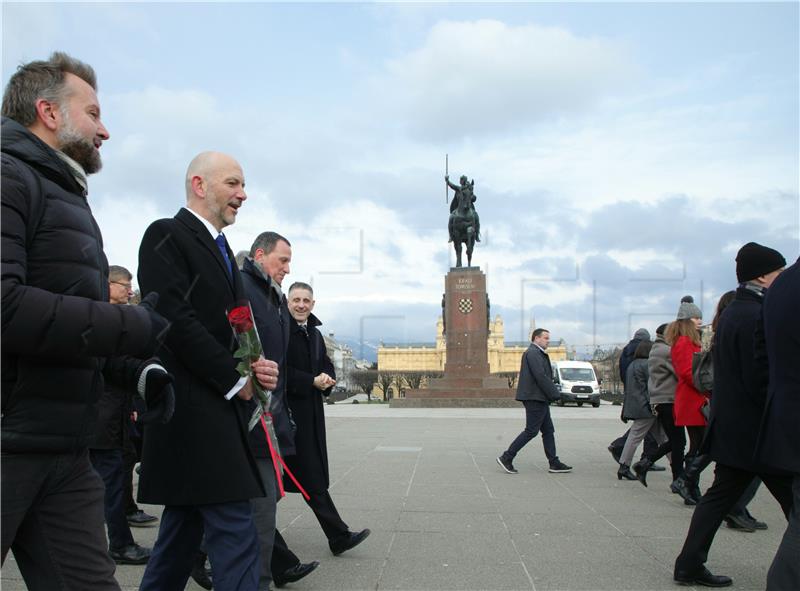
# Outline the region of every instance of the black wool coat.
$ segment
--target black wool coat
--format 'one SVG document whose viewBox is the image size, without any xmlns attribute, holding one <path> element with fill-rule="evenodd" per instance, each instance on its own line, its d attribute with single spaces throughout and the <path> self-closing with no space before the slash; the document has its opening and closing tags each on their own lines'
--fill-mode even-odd
<svg viewBox="0 0 800 591">
<path fill-rule="evenodd" d="M 765 375 L 767 370 L 764 359 L 757 359 L 755 332 L 760 318 L 763 297 L 753 291 L 739 287 L 733 302 L 725 309 L 720 317 L 712 348 L 714 372 L 713 394 L 711 398 L 711 417 L 703 446 L 719 464 L 756 472 L 764 469 L 754 461 L 754 452 L 766 400 Z"/>
<path fill-rule="evenodd" d="M 242 271 L 242 279 L 245 291 L 252 308 L 258 333 L 266 359 L 276 362 L 279 367 L 278 383 L 272 394 L 270 409 L 281 455 L 291 455 L 295 453 L 294 438 L 294 426 L 286 399 L 286 354 L 288 349 L 290 324 L 291 319 L 286 302 L 286 298 L 274 289 L 271 278 L 263 273 L 256 263 L 248 258 L 244 263 Z M 260 458 L 270 457 L 265 434 L 261 426 L 257 426 L 250 432 L 250 443 L 254 454 Z"/>
<path fill-rule="evenodd" d="M 203 224 L 189 210 L 181 209 L 174 218 L 157 220 L 146 230 L 140 247 L 138 277 L 143 296 L 154 290 L 160 294 L 157 310 L 171 322 L 159 355 L 166 369 L 173 374 L 176 403 L 174 416 L 168 424 L 150 423 L 144 427 L 142 464 L 138 500 L 145 503 L 169 505 L 195 505 L 241 501 L 265 495 L 248 439 L 247 424 L 252 407 L 237 396 L 228 401 L 225 396 L 239 380 L 234 353 L 237 344 L 225 312 L 245 296 L 240 273 L 234 264 L 231 277 L 214 239 Z M 228 246 L 228 256 L 232 262 L 235 257 Z"/>
<path fill-rule="evenodd" d="M 800 475 L 800 315 L 797 310 L 800 299 L 800 258 L 779 276 L 770 288 L 764 302 L 763 313 L 764 337 L 769 363 L 769 381 L 767 402 L 759 439 L 758 459 L 768 467 Z"/>
<path fill-rule="evenodd" d="M 54 150 L 16 121 L 2 118 L 2 166 L 0 196 L 2 203 L 2 377 L 2 453 L 63 453 L 84 450 L 95 437 L 97 413 L 96 404 L 103 390 L 108 357 L 127 354 L 145 357 L 151 354 L 155 341 L 148 313 L 135 306 L 119 306 L 108 303 L 108 268 L 99 227 L 92 216 L 86 193 Z"/>
<path fill-rule="evenodd" d="M 293 318 L 291 322 L 289 346 L 287 357 L 287 398 L 297 429 L 295 433 L 296 454 L 285 458 L 288 466 L 307 492 L 320 493 L 326 491 L 330 485 L 323 398 L 330 394 L 330 389 L 323 392 L 314 387 L 313 382 L 314 378 L 321 373 L 326 373 L 335 379 L 334 367 L 328 356 L 323 337 L 318 328 L 322 324 L 312 313 L 308 320 L 308 337 L 304 334 L 301 328 Z M 296 487 L 287 477 L 283 482 L 287 490 L 297 492 Z"/>
<path fill-rule="evenodd" d="M 133 410 L 132 391 L 108 384 L 99 399 L 97 404 L 98 414 L 97 426 L 94 441 L 88 446 L 92 449 L 123 449 L 130 414 Z"/>
</svg>

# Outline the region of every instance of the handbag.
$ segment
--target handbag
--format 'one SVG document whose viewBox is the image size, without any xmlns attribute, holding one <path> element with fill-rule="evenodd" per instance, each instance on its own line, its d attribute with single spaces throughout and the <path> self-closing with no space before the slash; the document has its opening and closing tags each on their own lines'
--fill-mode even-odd
<svg viewBox="0 0 800 591">
<path fill-rule="evenodd" d="M 692 360 L 692 378 L 693 384 L 696 390 L 701 393 L 710 393 L 713 386 L 713 363 L 712 350 L 697 352 L 693 353 Z"/>
</svg>

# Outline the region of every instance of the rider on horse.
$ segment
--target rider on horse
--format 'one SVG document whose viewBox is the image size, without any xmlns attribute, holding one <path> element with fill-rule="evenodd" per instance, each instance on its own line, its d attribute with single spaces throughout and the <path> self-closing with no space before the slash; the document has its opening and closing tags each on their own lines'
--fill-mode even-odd
<svg viewBox="0 0 800 591">
<path fill-rule="evenodd" d="M 455 191 L 455 195 L 450 205 L 450 215 L 448 224 L 449 236 L 449 242 L 453 242 L 455 238 L 454 235 L 454 224 L 457 213 L 456 212 L 459 202 L 461 198 L 467 199 L 468 206 L 472 211 L 474 217 L 475 233 L 475 240 L 480 243 L 480 222 L 478 214 L 473 204 L 477 200 L 473 191 L 474 185 L 474 180 L 469 183 L 466 175 L 460 176 L 460 186 L 454 184 L 449 181 L 449 176 L 445 175 L 446 184 Z"/>
</svg>

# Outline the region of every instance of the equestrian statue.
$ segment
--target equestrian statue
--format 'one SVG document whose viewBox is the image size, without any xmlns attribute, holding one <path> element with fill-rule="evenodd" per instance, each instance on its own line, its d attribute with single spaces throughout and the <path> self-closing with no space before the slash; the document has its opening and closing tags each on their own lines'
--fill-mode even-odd
<svg viewBox="0 0 800 591">
<path fill-rule="evenodd" d="M 449 236 L 449 242 L 453 242 L 456 254 L 456 267 L 462 267 L 462 244 L 466 247 L 467 265 L 471 267 L 471 259 L 475 242 L 480 242 L 480 220 L 474 206 L 476 199 L 474 192 L 474 180 L 469 182 L 466 175 L 460 176 L 460 185 L 455 185 L 449 181 L 449 176 L 445 175 L 446 185 L 456 192 L 450 205 L 450 215 L 448 224 Z"/>
</svg>

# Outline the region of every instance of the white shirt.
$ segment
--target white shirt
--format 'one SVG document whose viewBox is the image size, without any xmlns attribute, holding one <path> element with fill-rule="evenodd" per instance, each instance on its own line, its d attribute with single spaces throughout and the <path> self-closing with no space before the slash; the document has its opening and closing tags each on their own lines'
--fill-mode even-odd
<svg viewBox="0 0 800 591">
<path fill-rule="evenodd" d="M 219 235 L 223 235 L 222 232 L 217 231 L 215 227 L 207 220 L 191 209 L 187 207 L 183 208 L 196 217 L 204 226 L 208 230 L 213 240 Z M 227 400 L 231 399 L 243 388 L 247 381 L 247 377 L 241 377 L 229 392 L 224 396 Z"/>
</svg>

